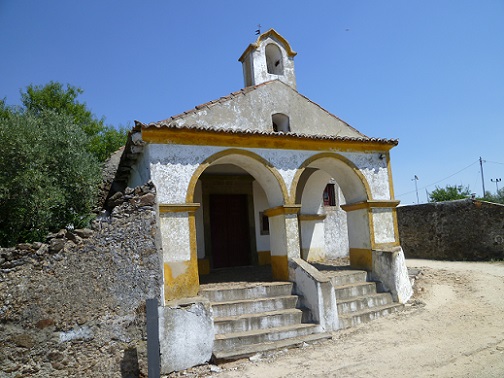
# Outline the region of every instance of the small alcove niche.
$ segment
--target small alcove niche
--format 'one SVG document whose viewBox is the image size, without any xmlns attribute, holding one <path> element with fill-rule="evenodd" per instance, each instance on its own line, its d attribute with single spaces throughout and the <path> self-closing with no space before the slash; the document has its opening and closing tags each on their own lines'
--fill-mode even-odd
<svg viewBox="0 0 504 378">
<path fill-rule="evenodd" d="M 266 46 L 265 51 L 267 70 L 269 74 L 279 75 L 283 75 L 284 71 L 283 64 L 283 58 L 282 53 L 279 47 L 271 43 Z"/>
<path fill-rule="evenodd" d="M 281 113 L 277 113 L 272 115 L 272 119 L 273 129 L 276 132 L 282 132 L 286 133 L 291 131 L 290 130 L 289 117 L 286 115 Z"/>
</svg>

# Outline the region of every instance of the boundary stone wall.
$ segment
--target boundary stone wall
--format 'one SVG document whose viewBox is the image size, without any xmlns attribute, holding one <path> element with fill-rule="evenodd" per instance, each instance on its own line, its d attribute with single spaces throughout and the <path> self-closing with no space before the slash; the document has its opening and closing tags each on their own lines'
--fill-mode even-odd
<svg viewBox="0 0 504 378">
<path fill-rule="evenodd" d="M 477 200 L 467 199 L 407 206 L 401 206 L 397 208 L 399 232 L 401 242 L 406 258 L 421 258 L 439 260 L 479 261 L 481 260 L 504 259 L 504 205 Z"/>
<path fill-rule="evenodd" d="M 159 304 L 161 279 L 155 204 L 154 185 L 148 184 L 138 188 L 129 189 L 114 198 L 116 206 L 109 217 L 94 222 L 92 229 L 61 231 L 48 237 L 47 243 L 20 244 L 15 248 L 0 249 L 0 377 L 147 377 L 146 299 L 155 298 Z"/>
</svg>

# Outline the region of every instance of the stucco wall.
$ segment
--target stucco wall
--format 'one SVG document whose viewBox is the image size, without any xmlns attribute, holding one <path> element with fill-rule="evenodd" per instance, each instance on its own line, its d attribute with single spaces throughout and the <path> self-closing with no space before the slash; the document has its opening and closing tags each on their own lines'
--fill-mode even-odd
<svg viewBox="0 0 504 378">
<path fill-rule="evenodd" d="M 261 235 L 261 227 L 259 213 L 269 208 L 267 198 L 263 190 L 257 182 L 253 182 L 254 200 L 254 217 L 255 221 L 256 241 L 257 251 L 270 251 L 270 235 Z"/>
<path fill-rule="evenodd" d="M 195 126 L 209 128 L 273 131 L 272 114 L 281 113 L 287 115 L 290 120 L 290 130 L 295 133 L 301 133 L 309 135 L 332 135 L 358 137 L 364 136 L 347 124 L 298 93 L 287 85 L 279 81 L 273 81 L 261 86 L 250 92 L 243 92 L 243 95 L 235 97 L 231 100 L 217 103 L 210 106 L 197 107 L 196 111 L 191 112 L 181 118 L 177 118 L 175 122 L 180 126 Z"/>
<path fill-rule="evenodd" d="M 407 258 L 420 258 L 444 260 L 481 260 L 504 259 L 504 206 L 475 200 L 469 199 L 417 205 L 397 207 L 399 231 L 402 247 Z"/>
<path fill-rule="evenodd" d="M 142 163 L 145 167 L 149 166 L 151 179 L 157 187 L 159 203 L 185 203 L 190 180 L 196 170 L 204 160 L 217 153 L 226 150 L 226 148 L 205 146 L 149 144 L 144 150 L 148 153 Z M 380 160 L 377 153 L 354 153 L 342 152 L 341 155 L 353 163 L 365 178 L 369 186 L 372 199 L 390 200 L 390 189 L 388 171 L 385 159 Z M 243 149 L 252 152 L 263 158 L 271 164 L 282 178 L 289 193 L 292 189 L 293 180 L 298 170 L 306 160 L 319 153 L 319 151 L 282 150 L 252 149 Z M 236 164 L 249 171 L 262 184 L 269 185 L 271 176 L 265 176 L 263 171 L 259 170 L 259 164 L 250 164 L 243 160 Z M 329 163 L 329 169 L 328 173 L 335 178 L 343 189 L 347 179 L 352 180 L 361 184 L 355 177 L 336 169 L 332 172 Z M 270 207 L 281 205 L 284 200 L 270 197 Z M 349 192 L 344 194 L 351 203 L 353 193 Z M 348 189 L 353 187 L 357 184 L 347 184 Z M 340 162 L 339 166 L 346 166 Z M 139 171 L 145 169 L 139 167 Z M 346 167 L 349 171 L 352 168 Z M 337 161 L 333 159 L 333 163 Z"/>
</svg>

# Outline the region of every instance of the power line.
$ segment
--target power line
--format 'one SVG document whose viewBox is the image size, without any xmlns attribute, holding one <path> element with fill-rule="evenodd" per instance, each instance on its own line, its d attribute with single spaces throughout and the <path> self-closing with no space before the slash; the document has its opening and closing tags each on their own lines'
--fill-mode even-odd
<svg viewBox="0 0 504 378">
<path fill-rule="evenodd" d="M 491 161 L 485 160 L 484 162 L 496 164 L 504 165 L 504 163 Z"/>
<path fill-rule="evenodd" d="M 429 187 L 430 186 L 435 185 L 452 177 L 471 167 L 476 164 L 480 162 L 479 159 L 462 169 L 444 178 L 430 184 L 424 186 L 419 189 L 425 189 Z M 397 195 L 396 196 L 396 197 L 400 197 L 409 194 L 417 192 L 415 191 L 417 190 L 414 190 L 407 192 Z"/>
</svg>

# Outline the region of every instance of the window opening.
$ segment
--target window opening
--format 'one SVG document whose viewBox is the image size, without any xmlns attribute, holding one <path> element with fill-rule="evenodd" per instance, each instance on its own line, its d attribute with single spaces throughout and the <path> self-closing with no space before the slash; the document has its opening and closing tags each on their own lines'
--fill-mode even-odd
<svg viewBox="0 0 504 378">
<path fill-rule="evenodd" d="M 327 184 L 324 190 L 323 195 L 323 200 L 324 206 L 336 206 L 335 189 L 335 184 Z"/>
<path fill-rule="evenodd" d="M 276 132 L 283 132 L 285 133 L 290 132 L 290 124 L 289 117 L 284 114 L 278 113 L 272 115 L 272 119 L 273 129 Z"/>
<path fill-rule="evenodd" d="M 260 234 L 263 235 L 268 235 L 270 234 L 269 227 L 269 220 L 268 216 L 265 215 L 264 212 L 260 212 L 259 214 L 260 224 Z"/>
</svg>

